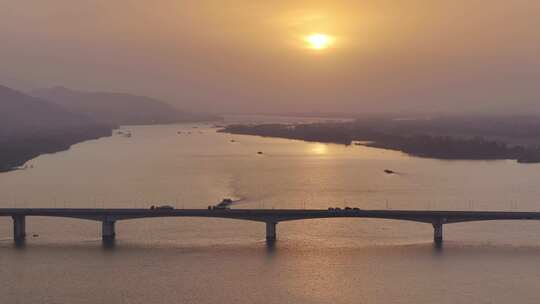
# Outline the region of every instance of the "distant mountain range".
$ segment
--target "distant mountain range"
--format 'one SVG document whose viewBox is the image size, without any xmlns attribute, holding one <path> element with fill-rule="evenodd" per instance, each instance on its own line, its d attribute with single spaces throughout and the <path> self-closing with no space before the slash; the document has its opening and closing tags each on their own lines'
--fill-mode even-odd
<svg viewBox="0 0 540 304">
<path fill-rule="evenodd" d="M 90 123 L 91 120 L 83 115 L 74 113 L 62 107 L 48 101 L 42 99 L 27 95 L 21 92 L 0 85 L 0 137 L 6 137 L 13 133 L 45 128 L 49 129 Z"/>
<path fill-rule="evenodd" d="M 22 93 L 4 86 L 0 86 L 0 172 L 11 170 L 23 164 L 28 160 L 44 153 L 51 153 L 68 149 L 73 144 L 82 141 L 112 135 L 112 129 L 116 128 L 116 124 L 97 122 L 82 114 L 72 112 L 54 103 Z"/>
<path fill-rule="evenodd" d="M 138 125 L 163 124 L 187 122 L 219 120 L 219 117 L 207 115 L 200 115 L 184 112 L 166 103 L 153 98 L 123 93 L 93 92 L 78 91 L 69 89 L 62 87 L 51 87 L 53 88 L 38 89 L 31 92 L 32 95 L 49 100 L 73 112 L 80 113 L 96 121 L 124 125 Z"/>
</svg>

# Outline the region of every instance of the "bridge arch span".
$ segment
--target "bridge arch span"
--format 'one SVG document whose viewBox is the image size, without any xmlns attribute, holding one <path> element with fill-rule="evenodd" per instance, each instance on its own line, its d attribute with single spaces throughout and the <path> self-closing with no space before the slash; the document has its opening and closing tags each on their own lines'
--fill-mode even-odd
<svg viewBox="0 0 540 304">
<path fill-rule="evenodd" d="M 443 224 L 461 223 L 477 221 L 512 220 L 540 220 L 540 212 L 509 212 L 487 211 L 437 211 L 415 210 L 336 210 L 258 209 L 166 209 L 160 210 L 138 209 L 104 209 L 32 208 L 6 208 L 0 210 L 0 216 L 13 217 L 14 240 L 25 238 L 25 220 L 27 216 L 44 217 L 56 217 L 89 220 L 102 222 L 102 236 L 104 240 L 115 238 L 115 222 L 120 221 L 146 218 L 177 217 L 212 218 L 261 222 L 265 223 L 267 240 L 272 241 L 276 240 L 276 227 L 279 222 L 315 219 L 342 218 L 359 218 L 393 220 L 427 223 L 433 226 L 435 243 L 442 243 Z"/>
</svg>

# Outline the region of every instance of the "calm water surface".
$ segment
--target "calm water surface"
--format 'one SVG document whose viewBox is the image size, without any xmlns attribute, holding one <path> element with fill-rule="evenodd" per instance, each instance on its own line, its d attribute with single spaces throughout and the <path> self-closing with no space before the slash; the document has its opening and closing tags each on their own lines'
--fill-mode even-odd
<svg viewBox="0 0 540 304">
<path fill-rule="evenodd" d="M 266 246 L 263 224 L 232 220 L 187 218 L 131 220 L 117 223 L 117 244 L 112 250 L 101 247 L 99 222 L 32 217 L 27 220 L 28 241 L 24 248 L 12 246 L 10 219 L 0 217 L 0 303 L 435 303 L 539 303 L 540 296 L 536 291 L 540 284 L 540 222 L 492 222 L 445 225 L 445 243 L 442 249 L 433 249 L 431 225 L 383 220 L 335 219 L 299 221 L 278 224 L 278 243 L 272 249 Z M 0 174 L 0 207 L 145 207 L 166 202 L 180 208 L 205 208 L 225 197 L 240 199 L 234 208 L 326 208 L 330 206 L 354 206 L 362 208 L 477 210 L 540 210 L 540 165 L 519 165 L 511 161 L 443 161 L 408 157 L 402 153 L 358 146 L 346 146 L 216 133 L 209 125 L 183 125 L 123 127 L 134 135 L 129 139 L 120 135 L 74 145 L 69 151 L 39 157 L 31 161 L 32 169 Z M 395 175 L 384 174 L 384 168 L 396 171 Z"/>
</svg>

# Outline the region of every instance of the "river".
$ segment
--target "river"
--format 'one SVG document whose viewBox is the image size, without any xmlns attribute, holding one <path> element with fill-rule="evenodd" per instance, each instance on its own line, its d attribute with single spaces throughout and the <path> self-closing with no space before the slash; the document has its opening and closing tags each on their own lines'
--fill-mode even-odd
<svg viewBox="0 0 540 304">
<path fill-rule="evenodd" d="M 426 224 L 370 219 L 325 219 L 280 223 L 275 247 L 266 247 L 264 224 L 222 219 L 175 218 L 122 221 L 117 223 L 117 241 L 113 249 L 101 246 L 100 223 L 75 219 L 27 218 L 27 241 L 25 247 L 15 247 L 11 239 L 11 218 L 0 218 L 0 303 L 446 303 L 539 303 L 540 296 L 536 291 L 540 281 L 540 223 L 501 221 L 445 225 L 445 245 L 438 249 L 432 245 L 432 227 Z M 446 161 L 411 157 L 399 152 L 353 145 L 349 146 L 217 133 L 210 124 L 181 124 L 157 126 L 125 126 L 120 130 L 132 132 L 129 138 L 121 134 L 77 144 L 67 151 L 38 157 L 28 162 L 31 169 L 0 173 L 0 207 L 145 207 L 155 204 L 171 204 L 178 208 L 204 208 L 227 197 L 239 200 L 232 208 L 319 208 L 351 206 L 367 209 L 492 210 L 540 211 L 540 165 L 518 164 L 513 161 Z M 394 170 L 397 174 L 385 174 L 384 169 Z M 270 121 L 259 117 L 250 121 Z M 246 118 L 231 118 L 245 123 Z"/>
</svg>

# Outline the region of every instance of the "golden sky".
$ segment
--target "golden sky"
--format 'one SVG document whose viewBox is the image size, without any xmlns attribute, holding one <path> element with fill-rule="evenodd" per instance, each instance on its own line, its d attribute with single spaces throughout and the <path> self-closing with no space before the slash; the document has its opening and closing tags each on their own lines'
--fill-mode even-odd
<svg viewBox="0 0 540 304">
<path fill-rule="evenodd" d="M 314 111 L 330 112 L 427 111 L 502 111 L 519 106 L 537 109 L 539 93 L 536 88 L 540 72 L 540 2 L 522 0 L 388 1 L 238 1 L 118 0 L 114 1 L 32 0 L 20 1 L 0 0 L 0 64 L 0 82 L 23 89 L 59 85 L 80 89 L 118 91 L 150 95 L 197 110 L 212 109 L 231 112 Z M 307 47 L 306 36 L 324 33 L 331 41 L 326 48 L 316 49 Z"/>
</svg>

